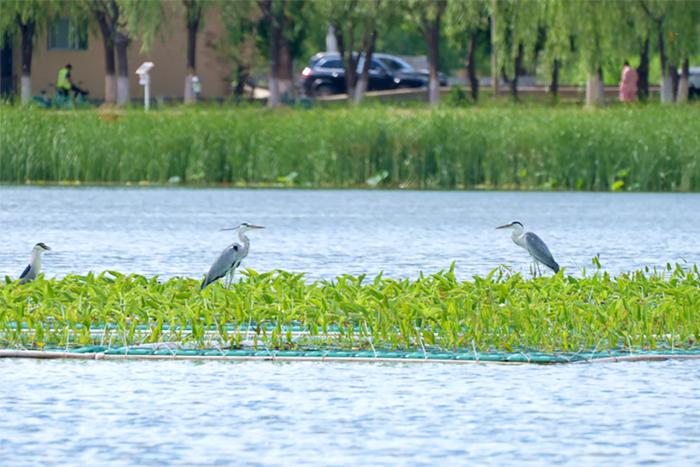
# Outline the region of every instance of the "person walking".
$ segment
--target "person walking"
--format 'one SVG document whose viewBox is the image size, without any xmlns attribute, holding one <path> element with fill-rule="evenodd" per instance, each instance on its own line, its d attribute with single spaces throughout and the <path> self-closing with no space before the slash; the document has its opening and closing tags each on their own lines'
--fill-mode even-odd
<svg viewBox="0 0 700 467">
<path fill-rule="evenodd" d="M 619 98 L 621 102 L 631 102 L 635 101 L 637 94 L 637 86 L 638 76 L 637 71 L 629 65 L 629 64 L 626 60 L 624 63 L 619 89 Z"/>
</svg>

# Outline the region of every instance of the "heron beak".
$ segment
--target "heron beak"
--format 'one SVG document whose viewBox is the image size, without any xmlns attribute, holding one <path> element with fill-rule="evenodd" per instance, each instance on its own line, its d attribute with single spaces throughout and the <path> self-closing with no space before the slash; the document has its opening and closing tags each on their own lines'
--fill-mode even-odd
<svg viewBox="0 0 700 467">
<path fill-rule="evenodd" d="M 254 225 L 250 225 L 249 228 L 254 229 L 263 229 L 266 227 L 262 226 Z"/>
<path fill-rule="evenodd" d="M 48 251 L 52 250 L 48 245 L 44 245 L 44 249 Z"/>
<path fill-rule="evenodd" d="M 507 228 L 512 227 L 513 224 L 511 223 L 503 225 L 502 225 L 496 228 L 497 229 L 503 229 Z"/>
</svg>

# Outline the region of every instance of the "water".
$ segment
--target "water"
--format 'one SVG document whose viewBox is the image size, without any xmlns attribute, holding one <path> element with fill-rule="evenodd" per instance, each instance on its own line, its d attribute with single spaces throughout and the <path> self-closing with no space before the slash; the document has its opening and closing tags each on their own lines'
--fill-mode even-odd
<svg viewBox="0 0 700 467">
<path fill-rule="evenodd" d="M 308 465 L 548 465 L 552 464 L 589 465 L 659 463 L 669 465 L 697 465 L 700 454 L 700 398 L 698 394 L 700 367 L 699 361 L 553 366 L 501 366 L 425 364 L 299 363 L 86 362 L 60 361 L 0 360 L 0 464 L 15 466 L 51 464 L 68 465 L 257 465 L 261 464 Z"/>
<path fill-rule="evenodd" d="M 700 365 L 699 361 L 551 366 L 502 366 L 430 364 L 151 362 L 0 360 L 0 465 L 142 465 L 167 464 L 412 465 L 557 464 L 582 465 L 660 463 L 678 465 L 697 464 L 700 454 L 700 396 Z M 456 260 L 459 277 L 483 274 L 502 263 L 526 273 L 530 259 L 494 226 L 518 219 L 543 237 L 562 266 L 577 274 L 598 253 L 606 270 L 614 274 L 647 266 L 663 266 L 668 262 L 700 263 L 700 245 L 696 238 L 700 209 L 699 194 L 648 194 L 224 190 L 0 187 L 0 223 L 3 233 L 0 274 L 16 277 L 25 265 L 34 242 L 43 241 L 55 249 L 43 261 L 48 277 L 110 269 L 149 275 L 201 277 L 232 235 L 218 230 L 245 221 L 266 225 L 267 230 L 251 233 L 252 250 L 244 265 L 263 272 L 275 268 L 306 272 L 313 279 L 363 273 L 405 277 L 438 271 Z"/>
<path fill-rule="evenodd" d="M 431 273 L 446 268 L 455 260 L 460 278 L 485 274 L 502 263 L 526 273 L 529 269 L 529 256 L 511 242 L 509 232 L 493 230 L 497 226 L 517 219 L 544 239 L 561 265 L 577 275 L 583 267 L 591 268 L 591 258 L 598 254 L 605 269 L 614 274 L 647 266 L 664 266 L 668 262 L 700 263 L 700 244 L 697 240 L 700 208 L 700 194 L 658 194 L 471 192 L 261 190 L 114 188 L 66 188 L 0 187 L 0 224 L 3 230 L 3 246 L 0 250 L 0 276 L 17 277 L 27 263 L 32 246 L 41 240 L 56 250 L 45 256 L 44 268 L 48 277 L 110 269 L 149 275 L 202 277 L 220 251 L 234 239 L 234 234 L 218 230 L 245 221 L 265 225 L 268 229 L 251 233 L 252 249 L 243 266 L 262 271 L 277 269 L 308 273 L 309 279 L 330 278 L 345 273 L 374 275 L 383 270 L 390 277 L 416 277 L 420 272 Z"/>
</svg>

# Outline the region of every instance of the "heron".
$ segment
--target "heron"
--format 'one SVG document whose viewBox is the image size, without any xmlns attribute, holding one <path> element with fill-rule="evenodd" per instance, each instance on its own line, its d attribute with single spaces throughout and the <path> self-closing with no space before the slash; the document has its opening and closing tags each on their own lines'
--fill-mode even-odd
<svg viewBox="0 0 700 467">
<path fill-rule="evenodd" d="M 527 250 L 530 255 L 533 259 L 534 267 L 534 274 L 536 278 L 538 271 L 541 275 L 538 264 L 539 262 L 549 268 L 556 273 L 561 269 L 558 264 L 554 259 L 548 247 L 540 237 L 531 232 L 525 232 L 523 224 L 517 220 L 512 222 L 498 227 L 496 229 L 505 229 L 510 228 L 512 231 L 512 239 L 515 244 Z"/>
<path fill-rule="evenodd" d="M 26 267 L 20 276 L 20 285 L 36 279 L 41 269 L 41 256 L 45 251 L 49 251 L 52 249 L 41 241 L 35 245 L 32 251 L 32 254 L 30 262 Z"/>
<path fill-rule="evenodd" d="M 240 264 L 243 259 L 248 255 L 250 244 L 249 238 L 244 234 L 250 230 L 263 229 L 264 227 L 244 222 L 235 227 L 222 229 L 224 231 L 233 231 L 238 230 L 238 236 L 242 244 L 235 242 L 224 249 L 212 265 L 207 275 L 201 285 L 201 291 L 215 281 L 227 275 L 226 284 L 227 288 L 231 284 L 235 270 Z"/>
</svg>

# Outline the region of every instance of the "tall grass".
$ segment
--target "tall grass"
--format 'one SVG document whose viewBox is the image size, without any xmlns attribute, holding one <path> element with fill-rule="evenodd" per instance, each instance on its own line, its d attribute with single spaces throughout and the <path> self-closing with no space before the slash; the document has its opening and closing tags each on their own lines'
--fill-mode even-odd
<svg viewBox="0 0 700 467">
<path fill-rule="evenodd" d="M 334 348 L 431 349 L 454 350 L 504 351 L 537 350 L 543 352 L 622 349 L 696 349 L 700 340 L 700 272 L 696 266 L 691 269 L 670 268 L 662 274 L 639 271 L 612 278 L 603 272 L 581 278 L 559 275 L 528 280 L 500 269 L 471 281 L 457 281 L 453 269 L 414 280 L 395 280 L 379 276 L 373 279 L 344 275 L 332 281 L 306 282 L 302 275 L 278 271 L 260 274 L 247 270 L 245 279 L 229 290 L 217 283 L 200 293 L 198 280 L 178 278 L 161 283 L 156 279 L 110 273 L 46 280 L 42 278 L 25 285 L 8 281 L 0 285 L 0 347 L 83 346 L 111 342 L 121 345 L 170 341 L 210 349 L 214 340 L 219 345 L 236 348 L 251 338 L 254 346 L 263 348 L 294 349 L 304 345 L 289 331 L 293 328 L 307 332 L 310 341 Z"/>
<path fill-rule="evenodd" d="M 174 177 L 188 184 L 275 184 L 342 187 L 375 185 L 426 188 L 497 188 L 599 190 L 700 191 L 700 109 L 696 106 L 650 106 L 629 108 L 619 107 L 590 111 L 572 107 L 518 106 L 503 108 L 445 108 L 436 110 L 383 107 L 298 110 L 238 109 L 178 109 L 152 112 L 128 111 L 121 114 L 101 114 L 96 111 L 52 112 L 1 106 L 0 182 L 19 183 L 43 181 L 118 182 L 166 182 Z"/>
</svg>

